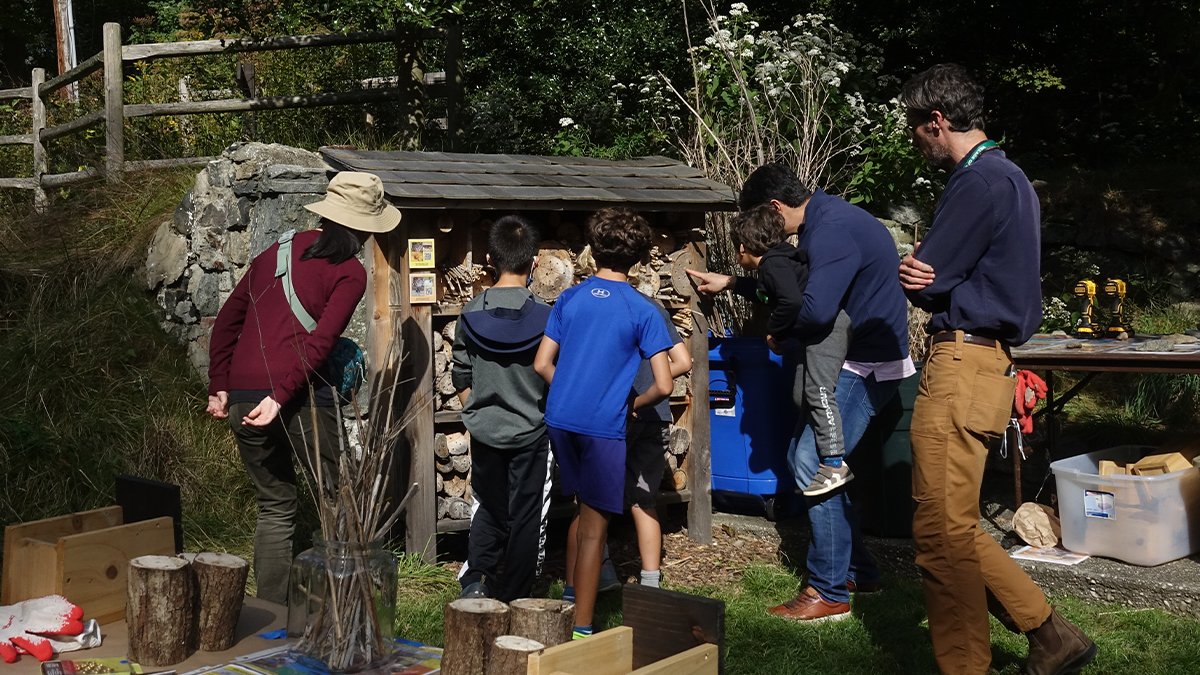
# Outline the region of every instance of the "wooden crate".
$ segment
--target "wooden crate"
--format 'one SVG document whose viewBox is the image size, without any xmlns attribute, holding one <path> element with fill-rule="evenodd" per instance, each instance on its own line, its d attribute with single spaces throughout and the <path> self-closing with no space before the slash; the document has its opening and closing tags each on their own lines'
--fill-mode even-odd
<svg viewBox="0 0 1200 675">
<path fill-rule="evenodd" d="M 52 594 L 60 594 L 83 608 L 85 617 L 104 623 L 125 619 L 127 560 L 142 555 L 175 555 L 173 520 L 167 516 L 125 525 L 121 507 L 115 506 L 5 527 L 3 571 L 0 580 L 0 602 L 7 604 Z"/>
<path fill-rule="evenodd" d="M 718 647 L 714 644 L 703 644 L 634 670 L 633 665 L 633 629 L 623 626 L 601 632 L 585 639 L 568 642 L 529 656 L 527 675 L 650 675 L 718 675 Z"/>
</svg>

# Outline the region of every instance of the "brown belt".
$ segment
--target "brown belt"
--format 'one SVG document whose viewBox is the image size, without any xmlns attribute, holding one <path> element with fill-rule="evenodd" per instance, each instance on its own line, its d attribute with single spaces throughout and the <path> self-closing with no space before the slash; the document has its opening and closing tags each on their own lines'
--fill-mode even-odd
<svg viewBox="0 0 1200 675">
<path fill-rule="evenodd" d="M 1008 348 L 1005 344 L 993 338 L 982 337 L 967 333 L 962 333 L 964 343 L 995 348 L 999 345 L 1002 348 Z M 946 342 L 952 342 L 956 340 L 956 331 L 943 331 L 930 336 L 929 341 L 930 345 Z"/>
</svg>

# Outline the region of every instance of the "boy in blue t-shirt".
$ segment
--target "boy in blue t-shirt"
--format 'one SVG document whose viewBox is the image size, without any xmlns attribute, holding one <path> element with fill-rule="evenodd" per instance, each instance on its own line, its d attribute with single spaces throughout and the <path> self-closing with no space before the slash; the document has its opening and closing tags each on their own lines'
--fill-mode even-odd
<svg viewBox="0 0 1200 675">
<path fill-rule="evenodd" d="M 667 351 L 673 344 L 657 306 L 629 285 L 626 271 L 649 253 L 652 230 L 643 218 L 628 209 L 602 209 L 589 218 L 586 236 L 598 269 L 596 274 L 564 292 L 555 303 L 534 363 L 535 371 L 550 383 L 545 416 L 553 452 L 559 465 L 562 493 L 578 496 L 577 558 L 574 573 L 576 599 L 575 638 L 590 635 L 603 549 L 610 515 L 623 512 L 626 456 L 625 436 L 627 412 L 649 406 L 670 395 L 672 387 Z M 654 383 L 630 402 L 629 394 L 641 361 L 649 359 Z"/>
</svg>

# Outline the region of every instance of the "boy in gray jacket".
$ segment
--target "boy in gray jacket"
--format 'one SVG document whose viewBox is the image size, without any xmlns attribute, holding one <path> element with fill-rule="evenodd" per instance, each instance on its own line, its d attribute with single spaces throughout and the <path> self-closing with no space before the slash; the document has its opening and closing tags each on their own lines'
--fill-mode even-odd
<svg viewBox="0 0 1200 675">
<path fill-rule="evenodd" d="M 525 287 L 539 247 L 539 235 L 529 222 L 517 216 L 505 216 L 494 222 L 489 234 L 489 260 L 497 275 L 494 285 L 466 304 L 459 319 L 452 353 L 452 381 L 463 403 L 462 420 L 471 437 L 472 487 L 475 503 L 468 543 L 468 558 L 460 577 L 463 597 L 492 597 L 505 602 L 529 596 L 543 559 L 544 526 L 549 500 L 549 442 L 543 417 L 547 384 L 533 369 L 533 360 L 551 309 Z"/>
</svg>

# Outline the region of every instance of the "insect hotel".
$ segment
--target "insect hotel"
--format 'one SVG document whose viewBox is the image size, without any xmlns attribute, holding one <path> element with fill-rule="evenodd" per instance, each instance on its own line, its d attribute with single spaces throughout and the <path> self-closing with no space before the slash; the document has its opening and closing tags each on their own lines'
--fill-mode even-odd
<svg viewBox="0 0 1200 675">
<path fill-rule="evenodd" d="M 688 503 L 688 533 L 703 542 L 711 538 L 710 459 L 708 388 L 708 325 L 701 302 L 684 269 L 706 269 L 705 213 L 735 209 L 733 190 L 704 177 L 700 171 L 661 156 L 615 161 L 576 157 L 365 151 L 323 148 L 323 159 L 336 169 L 370 172 L 380 176 L 389 200 L 404 213 L 399 227 L 390 234 L 376 237 L 377 245 L 368 257 L 368 361 L 381 364 L 392 334 L 403 339 L 408 424 L 400 457 L 406 476 L 396 484 L 419 486 L 406 511 L 406 546 L 431 561 L 436 558 L 436 533 L 469 529 L 471 507 L 470 438 L 461 422 L 461 405 L 450 379 L 451 347 L 461 307 L 492 282 L 484 268 L 489 224 L 503 215 L 518 212 L 536 225 L 544 238 L 529 289 L 548 302 L 596 269 L 584 242 L 584 226 L 590 213 L 604 207 L 627 207 L 642 214 L 654 229 L 654 248 L 649 262 L 632 268 L 629 279 L 640 292 L 663 303 L 693 356 L 692 372 L 677 379 L 670 400 L 674 418 L 659 504 Z"/>
</svg>

